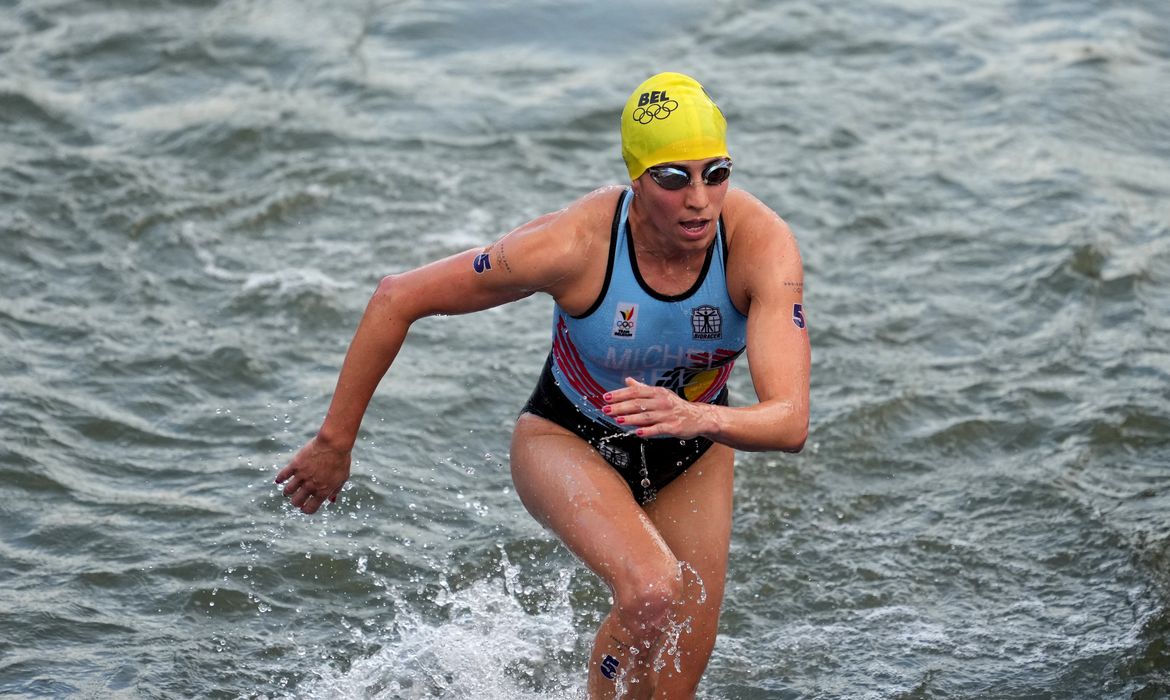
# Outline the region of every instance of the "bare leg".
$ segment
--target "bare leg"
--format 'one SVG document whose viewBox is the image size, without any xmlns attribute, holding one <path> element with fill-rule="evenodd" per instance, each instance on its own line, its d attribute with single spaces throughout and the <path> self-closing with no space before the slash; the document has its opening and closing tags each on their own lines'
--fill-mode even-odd
<svg viewBox="0 0 1170 700">
<path fill-rule="evenodd" d="M 725 575 L 730 526 L 732 450 L 716 445 L 644 510 L 637 504 L 624 480 L 584 441 L 550 422 L 525 414 L 518 421 L 512 444 L 512 474 L 519 496 L 529 511 L 605 582 L 614 594 L 615 605 L 599 630 L 589 668 L 590 698 L 613 698 L 620 687 L 631 697 L 651 697 L 657 684 L 660 697 L 691 697 L 704 670 L 714 642 Z M 671 649 L 676 645 L 679 670 L 662 653 L 664 644 Z M 678 623 L 689 625 L 689 631 L 677 632 Z"/>
<path fill-rule="evenodd" d="M 697 462 L 661 492 L 657 500 L 647 506 L 647 512 L 674 553 L 683 564 L 684 596 L 682 603 L 674 612 L 676 622 L 685 624 L 687 628 L 665 647 L 674 656 L 664 656 L 655 684 L 657 698 L 693 698 L 716 641 L 725 583 L 731 530 L 733 485 L 733 450 L 716 444 Z"/>
<path fill-rule="evenodd" d="M 715 643 L 726 575 L 732 509 L 733 451 L 717 444 L 682 475 L 659 493 L 657 499 L 646 506 L 646 512 L 682 566 L 683 596 L 672 609 L 666 633 L 649 652 L 640 653 L 635 676 L 626 680 L 630 698 L 693 698 Z M 599 629 L 591 659 L 590 697 L 607 697 L 602 679 L 592 671 L 608 656 L 615 656 L 615 614 L 611 612 Z"/>
</svg>

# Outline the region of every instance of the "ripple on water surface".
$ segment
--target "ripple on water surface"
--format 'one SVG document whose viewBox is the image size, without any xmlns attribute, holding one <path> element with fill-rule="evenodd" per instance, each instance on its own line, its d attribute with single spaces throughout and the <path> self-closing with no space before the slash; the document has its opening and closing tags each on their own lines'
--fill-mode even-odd
<svg viewBox="0 0 1170 700">
<path fill-rule="evenodd" d="M 814 362 L 811 436 L 803 455 L 740 455 L 726 611 L 703 691 L 711 697 L 1164 697 L 1167 684 L 1167 500 L 1170 267 L 1166 16 L 1158 2 L 814 5 L 807 3 L 425 3 L 166 3 L 161 6 L 25 3 L 0 17 L 0 477 L 10 494 L 0 512 L 0 695 L 580 697 L 589 636 L 608 606 L 608 590 L 526 515 L 507 479 L 507 431 L 547 352 L 548 300 L 534 299 L 485 314 L 421 321 L 370 409 L 343 498 L 312 518 L 293 513 L 271 483 L 274 472 L 317 427 L 358 315 L 381 276 L 477 246 L 622 174 L 614 119 L 631 81 L 665 67 L 697 73 L 729 116 L 737 182 L 783 214 L 801 239 Z M 747 372 L 732 377 L 737 404 L 753 398 Z"/>
</svg>

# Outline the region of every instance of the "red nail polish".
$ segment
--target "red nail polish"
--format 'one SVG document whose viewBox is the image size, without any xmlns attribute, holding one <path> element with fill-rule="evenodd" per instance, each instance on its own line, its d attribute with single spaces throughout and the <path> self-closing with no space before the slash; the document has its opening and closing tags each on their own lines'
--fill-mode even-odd
<svg viewBox="0 0 1170 700">
<path fill-rule="evenodd" d="M 622 424 L 626 421 L 624 416 L 620 416 L 616 418 L 616 422 L 620 424 Z"/>
<path fill-rule="evenodd" d="M 607 405 L 602 408 L 603 412 L 604 413 L 608 415 L 608 414 L 612 413 L 612 406 Z"/>
</svg>

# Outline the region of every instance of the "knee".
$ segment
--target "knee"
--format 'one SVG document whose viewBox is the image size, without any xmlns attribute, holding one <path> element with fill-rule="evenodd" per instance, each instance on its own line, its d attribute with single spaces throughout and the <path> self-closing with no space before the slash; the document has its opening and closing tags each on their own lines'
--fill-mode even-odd
<svg viewBox="0 0 1170 700">
<path fill-rule="evenodd" d="M 665 625 L 669 615 L 681 602 L 683 595 L 683 582 L 677 563 L 672 566 L 640 567 L 631 572 L 629 579 L 615 595 L 615 608 L 620 620 L 627 629 L 640 640 L 655 639 Z"/>
</svg>

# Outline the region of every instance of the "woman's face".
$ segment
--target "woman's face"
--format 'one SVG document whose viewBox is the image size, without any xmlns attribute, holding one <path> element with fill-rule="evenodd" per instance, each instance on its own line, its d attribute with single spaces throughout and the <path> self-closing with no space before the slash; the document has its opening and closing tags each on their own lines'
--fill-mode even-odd
<svg viewBox="0 0 1170 700">
<path fill-rule="evenodd" d="M 648 222 L 657 233 L 684 248 L 705 248 L 713 238 L 728 186 L 728 179 L 716 185 L 708 185 L 703 182 L 703 171 L 712 164 L 725 159 L 714 158 L 703 160 L 682 161 L 660 164 L 686 171 L 690 176 L 690 183 L 677 190 L 667 189 L 656 182 L 648 169 L 632 183 L 635 196 L 634 204 L 637 214 Z"/>
</svg>

